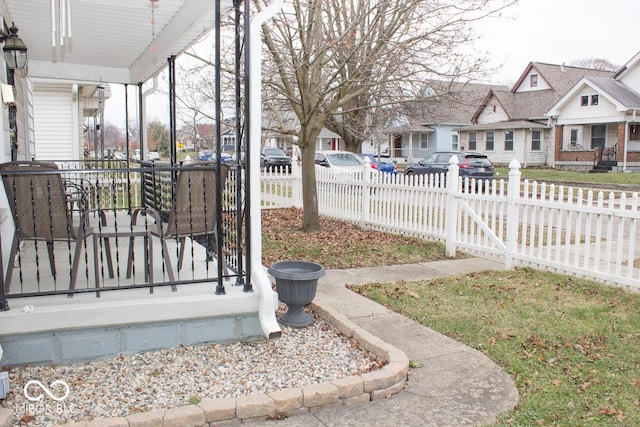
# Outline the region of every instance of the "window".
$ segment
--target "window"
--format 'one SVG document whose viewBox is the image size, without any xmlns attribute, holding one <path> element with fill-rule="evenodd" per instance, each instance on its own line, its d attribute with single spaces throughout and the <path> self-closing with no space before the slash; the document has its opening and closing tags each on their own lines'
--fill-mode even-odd
<svg viewBox="0 0 640 427">
<path fill-rule="evenodd" d="M 587 95 L 583 96 L 581 96 L 581 106 L 587 106 L 589 101 L 589 96 Z"/>
<path fill-rule="evenodd" d="M 598 105 L 599 101 L 599 95 L 595 94 L 597 95 L 591 95 L 591 105 Z"/>
<path fill-rule="evenodd" d="M 537 74 L 534 74 L 530 75 L 530 86 L 533 87 L 537 87 L 538 81 L 538 76 Z"/>
<path fill-rule="evenodd" d="M 494 132 L 492 131 L 486 133 L 486 150 L 489 151 L 493 151 L 494 149 Z"/>
<path fill-rule="evenodd" d="M 469 132 L 469 150 L 473 151 L 477 150 L 477 136 L 476 132 Z"/>
<path fill-rule="evenodd" d="M 570 143 L 572 146 L 576 146 L 578 143 L 578 129 L 571 129 L 570 132 Z"/>
<path fill-rule="evenodd" d="M 453 151 L 457 151 L 459 146 L 459 135 L 456 133 L 452 133 L 451 138 L 451 148 Z"/>
<path fill-rule="evenodd" d="M 541 131 L 539 130 L 532 130 L 531 143 L 531 150 L 534 151 L 540 151 L 541 149 Z"/>
<path fill-rule="evenodd" d="M 595 149 L 599 148 L 604 149 L 605 145 L 606 129 L 606 125 L 593 125 L 591 128 L 591 149 Z"/>
<path fill-rule="evenodd" d="M 421 133 L 420 136 L 420 148 L 424 149 L 428 149 L 428 134 L 426 133 Z"/>
<path fill-rule="evenodd" d="M 505 131 L 504 138 L 504 150 L 507 151 L 513 151 L 514 147 L 514 131 Z"/>
</svg>

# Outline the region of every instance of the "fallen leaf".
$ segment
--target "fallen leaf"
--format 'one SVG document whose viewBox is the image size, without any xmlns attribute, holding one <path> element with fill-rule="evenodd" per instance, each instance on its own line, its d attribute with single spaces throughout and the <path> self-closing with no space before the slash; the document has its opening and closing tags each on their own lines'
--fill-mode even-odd
<svg viewBox="0 0 640 427">
<path fill-rule="evenodd" d="M 601 408 L 599 410 L 600 415 L 601 414 L 608 415 L 610 416 L 616 414 L 617 412 L 614 407 L 606 406 Z"/>
<path fill-rule="evenodd" d="M 558 379 L 557 379 L 553 381 L 553 385 L 556 387 L 559 387 L 561 385 L 561 381 Z"/>
</svg>

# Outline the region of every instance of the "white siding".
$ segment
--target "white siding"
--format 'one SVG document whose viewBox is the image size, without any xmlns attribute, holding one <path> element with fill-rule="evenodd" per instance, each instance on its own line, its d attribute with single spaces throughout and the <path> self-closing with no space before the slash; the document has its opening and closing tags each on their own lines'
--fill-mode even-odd
<svg viewBox="0 0 640 427">
<path fill-rule="evenodd" d="M 35 155 L 37 160 L 51 160 L 74 159 L 74 123 L 73 116 L 75 112 L 71 85 L 60 86 L 42 85 L 34 85 L 34 117 L 36 149 Z"/>
<path fill-rule="evenodd" d="M 587 86 L 575 94 L 565 105 L 560 111 L 558 122 L 560 124 L 570 123 L 577 120 L 584 123 L 584 121 L 595 122 L 617 121 L 621 113 L 617 112 L 614 104 L 593 89 Z M 591 101 L 591 95 L 599 95 L 599 101 L 598 105 L 581 106 L 581 96 L 588 96 Z"/>
<path fill-rule="evenodd" d="M 478 117 L 478 124 L 483 124 L 492 123 L 509 120 L 507 113 L 497 101 L 495 98 L 491 98 L 489 102 L 485 106 Z"/>
<path fill-rule="evenodd" d="M 640 65 L 636 64 L 634 68 L 627 70 L 623 77 L 618 79 L 623 83 L 639 92 L 640 90 Z"/>
<path fill-rule="evenodd" d="M 516 90 L 516 92 L 527 92 L 532 91 L 547 90 L 551 88 L 543 78 L 541 74 L 536 70 L 531 69 L 527 74 L 520 85 Z M 537 84 L 535 87 L 531 86 L 531 75 L 537 75 Z"/>
</svg>

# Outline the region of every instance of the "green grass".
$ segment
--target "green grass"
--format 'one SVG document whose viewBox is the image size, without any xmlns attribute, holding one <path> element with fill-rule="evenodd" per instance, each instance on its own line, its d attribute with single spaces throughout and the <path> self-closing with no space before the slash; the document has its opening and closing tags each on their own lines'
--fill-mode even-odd
<svg viewBox="0 0 640 427">
<path fill-rule="evenodd" d="M 631 173 L 594 173 L 566 171 L 557 169 L 539 168 L 521 168 L 521 173 L 522 179 L 536 180 L 541 181 L 556 181 L 577 183 L 584 184 L 592 183 L 599 184 L 612 184 L 635 185 L 640 185 L 640 173 L 633 172 Z M 508 178 L 509 169 L 505 167 L 498 167 L 495 171 L 498 178 Z"/>
<path fill-rule="evenodd" d="M 492 271 L 422 282 L 398 282 L 388 285 L 374 284 L 353 288 L 358 292 L 412 319 L 485 353 L 510 374 L 520 393 L 519 402 L 515 410 L 502 416 L 496 425 L 517 426 L 640 426 L 640 294 L 598 284 L 590 281 L 529 269 L 518 269 L 510 272 Z"/>
</svg>

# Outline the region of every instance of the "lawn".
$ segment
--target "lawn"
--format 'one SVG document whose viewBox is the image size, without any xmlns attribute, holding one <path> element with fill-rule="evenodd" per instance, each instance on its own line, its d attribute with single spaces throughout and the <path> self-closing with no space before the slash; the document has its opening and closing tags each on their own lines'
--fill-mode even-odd
<svg viewBox="0 0 640 427">
<path fill-rule="evenodd" d="M 521 173 L 522 179 L 552 182 L 573 183 L 577 185 L 594 184 L 633 185 L 640 186 L 640 173 L 636 172 L 628 173 L 593 173 L 568 171 L 546 168 L 521 168 Z M 498 167 L 495 172 L 497 178 L 508 178 L 509 169 L 505 167 Z"/>
<path fill-rule="evenodd" d="M 640 294 L 580 279 L 526 268 L 507 272 L 493 271 L 422 282 L 398 282 L 391 284 L 372 284 L 355 288 L 360 293 L 412 319 L 485 353 L 510 374 L 520 393 L 520 400 L 515 410 L 504 415 L 497 424 L 509 426 L 614 426 L 640 426 Z M 263 211 L 264 265 L 283 259 L 306 259 L 321 263 L 327 268 L 350 268 L 373 265 L 385 265 L 444 259 L 443 245 L 364 230 L 352 225 L 323 218 L 321 232 L 306 234 L 300 231 L 301 211 L 296 209 Z"/>
</svg>

